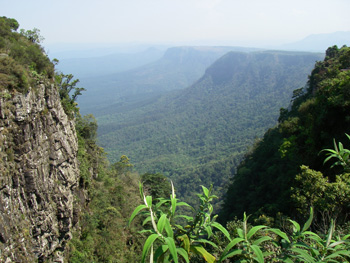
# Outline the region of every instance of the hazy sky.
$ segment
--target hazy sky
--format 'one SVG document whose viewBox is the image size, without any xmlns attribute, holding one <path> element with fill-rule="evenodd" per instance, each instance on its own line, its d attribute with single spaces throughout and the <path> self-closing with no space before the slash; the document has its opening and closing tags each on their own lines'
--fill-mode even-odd
<svg viewBox="0 0 350 263">
<path fill-rule="evenodd" d="M 21 28 L 29 29 L 38 28 L 45 39 L 44 45 L 60 42 L 65 43 L 81 43 L 85 42 L 100 43 L 124 43 L 131 42 L 199 44 L 206 44 L 247 45 L 256 46 L 273 43 L 280 44 L 299 40 L 311 34 L 329 33 L 337 31 L 350 31 L 350 0 L 0 0 L 0 16 L 15 18 L 20 24 Z"/>
</svg>

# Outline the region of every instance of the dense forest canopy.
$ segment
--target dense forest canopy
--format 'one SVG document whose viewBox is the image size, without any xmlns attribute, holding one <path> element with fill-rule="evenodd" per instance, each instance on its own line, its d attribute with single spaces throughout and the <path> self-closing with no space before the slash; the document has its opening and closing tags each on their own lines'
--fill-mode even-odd
<svg viewBox="0 0 350 263">
<path fill-rule="evenodd" d="M 298 213 L 306 210 L 300 210 L 305 204 L 301 204 L 300 193 L 294 189 L 300 189 L 306 179 L 305 174 L 312 174 L 310 170 L 301 169 L 300 165 L 305 165 L 314 170 L 320 171 L 329 183 L 337 182 L 337 175 L 343 172 L 341 167 L 331 167 L 328 162 L 324 164 L 325 155 L 322 150 L 327 148 L 333 148 L 333 139 L 343 142 L 345 146 L 349 147 L 349 141 L 345 135 L 350 129 L 349 109 L 350 93 L 350 48 L 345 47 L 339 48 L 334 46 L 327 49 L 324 61 L 317 62 L 310 76 L 306 89 L 299 89 L 294 92 L 293 103 L 290 109 L 281 108 L 278 126 L 269 130 L 264 136 L 262 140 L 254 146 L 254 150 L 247 154 L 244 160 L 239 166 L 228 190 L 222 212 L 223 219 L 229 220 L 237 216 L 241 216 L 243 212 L 252 213 L 257 216 L 264 214 L 274 217 L 280 212 L 291 217 L 297 218 L 303 215 Z M 344 200 L 343 206 L 327 210 L 327 205 L 319 206 L 317 212 L 323 212 L 327 211 L 332 214 L 336 209 L 339 213 L 339 220 L 345 220 L 343 216 L 349 213 L 349 200 Z M 295 179 L 299 173 L 299 179 Z M 311 202 L 309 205 L 316 205 Z"/>
<path fill-rule="evenodd" d="M 272 51 L 258 52 L 240 52 L 232 51 L 222 57 L 209 67 L 203 77 L 190 87 L 161 97 L 154 101 L 148 101 L 124 110 L 118 110 L 111 107 L 107 114 L 98 117 L 99 127 L 99 141 L 109 154 L 109 159 L 115 161 L 123 154 L 127 155 L 133 162 L 137 171 L 142 172 L 161 173 L 175 180 L 179 195 L 184 196 L 189 200 L 193 198 L 192 189 L 197 189 L 200 184 L 209 185 L 213 182 L 216 194 L 222 195 L 222 188 L 237 166 L 248 147 L 268 129 L 276 123 L 280 108 L 288 104 L 294 89 L 304 86 L 308 75 L 317 60 L 323 58 L 322 54 L 313 53 Z"/>
</svg>

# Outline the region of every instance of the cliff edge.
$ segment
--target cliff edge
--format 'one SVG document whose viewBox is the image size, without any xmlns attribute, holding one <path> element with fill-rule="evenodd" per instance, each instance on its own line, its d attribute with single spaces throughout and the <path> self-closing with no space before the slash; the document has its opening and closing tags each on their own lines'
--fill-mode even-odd
<svg viewBox="0 0 350 263">
<path fill-rule="evenodd" d="M 62 107 L 57 89 L 54 84 L 42 82 L 24 93 L 10 93 L 6 89 L 1 91 L 0 96 L 0 232 L 0 262 L 41 262 L 46 261 L 63 262 L 63 253 L 65 245 L 70 238 L 72 229 L 77 221 L 79 206 L 75 197 L 79 187 L 79 170 L 77 158 L 78 147 L 74 121 L 69 120 Z"/>
</svg>

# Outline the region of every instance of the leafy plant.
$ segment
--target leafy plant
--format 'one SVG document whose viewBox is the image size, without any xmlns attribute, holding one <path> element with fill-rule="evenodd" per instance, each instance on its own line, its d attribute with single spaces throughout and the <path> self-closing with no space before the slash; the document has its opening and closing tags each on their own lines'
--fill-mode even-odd
<svg viewBox="0 0 350 263">
<path fill-rule="evenodd" d="M 342 143 L 340 142 L 338 143 L 338 147 L 334 138 L 334 150 L 332 149 L 325 149 L 320 152 L 327 152 L 326 155 L 328 156 L 324 161 L 324 163 L 328 162 L 330 159 L 335 158 L 337 159 L 337 161 L 333 163 L 332 167 L 339 165 L 343 166 L 344 170 L 344 171 L 349 172 L 350 170 L 350 150 L 344 148 Z M 347 133 L 346 135 L 349 140 L 350 140 L 350 137 Z"/>
<path fill-rule="evenodd" d="M 308 262 L 312 263 L 319 262 L 339 262 L 340 259 L 343 262 L 348 262 L 348 256 L 350 256 L 349 243 L 347 240 L 350 235 L 345 235 L 342 239 L 339 237 L 335 241 L 333 237 L 335 226 L 334 222 L 332 221 L 327 235 L 321 236 L 313 232 L 308 230 L 310 228 L 313 218 L 313 210 L 311 207 L 309 218 L 302 228 L 300 226 L 296 221 L 289 220 L 293 226 L 293 232 L 290 236 L 278 229 L 268 229 L 282 238 L 281 244 L 282 250 L 280 257 L 283 262 Z"/>
<path fill-rule="evenodd" d="M 237 232 L 239 236 L 231 241 L 226 247 L 223 252 L 218 262 L 223 262 L 225 259 L 236 256 L 239 256 L 240 260 L 244 260 L 246 262 L 264 262 L 264 257 L 270 254 L 267 252 L 263 252 L 260 245 L 263 242 L 272 240 L 272 238 L 266 235 L 256 239 L 253 238 L 259 230 L 266 229 L 268 226 L 261 225 L 255 226 L 248 231 L 247 224 L 248 218 L 244 212 L 242 228 L 237 228 Z M 235 249 L 231 250 L 232 247 L 236 247 Z"/>
<path fill-rule="evenodd" d="M 213 263 L 226 262 L 231 259 L 235 262 L 257 262 L 262 263 L 268 260 L 276 260 L 280 262 L 308 262 L 312 263 L 319 262 L 348 262 L 350 254 L 349 238 L 350 234 L 334 238 L 335 225 L 333 220 L 326 235 L 320 235 L 309 230 L 313 221 L 314 213 L 311 207 L 310 216 L 302 228 L 299 223 L 289 219 L 292 229 L 290 234 L 277 228 L 269 228 L 263 224 L 248 228 L 248 217 L 245 212 L 241 227 L 236 227 L 237 236 L 232 239 L 229 232 L 220 224 L 215 222 L 216 216 L 212 216 L 212 207 L 210 203 L 215 196 L 211 195 L 212 187 L 208 189 L 202 185 L 203 194 L 198 194 L 201 204 L 194 217 L 178 214 L 176 208 L 180 206 L 190 206 L 186 203 L 180 202 L 176 198 L 173 183 L 170 199 L 158 198 L 156 204 L 152 203 L 152 196 L 144 196 L 143 187 L 140 182 L 140 193 L 144 203 L 136 208 L 129 219 L 129 226 L 137 215 L 145 216 L 143 223 L 145 229 L 140 232 L 149 234 L 143 248 L 141 263 L 146 262 L 148 255 L 150 263 L 157 262 L 189 262 L 198 255 L 203 261 Z M 211 239 L 214 229 L 219 230 L 228 241 L 227 245 L 221 251 L 221 256 L 216 256 L 216 251 L 220 251 L 215 239 Z M 266 249 L 265 243 L 273 245 L 276 249 L 272 250 Z M 182 226 L 176 221 L 180 218 L 186 221 Z M 161 209 L 164 205 L 168 209 Z"/>
<path fill-rule="evenodd" d="M 194 212 L 194 209 L 186 203 L 177 201 L 173 184 L 171 182 L 172 188 L 170 199 L 158 198 L 158 202 L 154 205 L 152 203 L 152 196 L 145 196 L 143 192 L 143 187 L 140 183 L 140 194 L 145 203 L 137 207 L 132 214 L 129 221 L 129 225 L 138 214 L 143 214 L 147 216 L 142 224 L 151 223 L 151 228 L 143 231 L 150 234 L 144 245 L 141 262 L 145 262 L 147 256 L 150 252 L 150 262 L 179 262 L 179 257 L 188 262 L 190 262 L 191 257 L 197 255 L 204 259 L 207 262 L 213 263 L 217 260 L 212 254 L 207 251 L 206 246 L 217 247 L 215 243 L 208 240 L 213 233 L 214 228 L 219 230 L 230 240 L 230 235 L 224 227 L 215 221 L 216 216 L 212 218 L 213 207 L 210 203 L 216 196 L 212 194 L 212 187 L 208 188 L 202 186 L 203 194 L 198 194 L 201 203 L 199 208 L 194 217 L 176 214 L 178 206 L 183 206 L 190 207 Z M 179 219 L 186 221 L 185 226 L 180 225 L 178 222 Z M 144 213 L 139 213 L 143 210 L 147 211 Z M 160 209 L 165 206 L 168 209 Z"/>
<path fill-rule="evenodd" d="M 78 109 L 76 105 L 76 100 L 78 96 L 82 94 L 81 92 L 86 90 L 83 88 L 77 87 L 78 82 L 79 84 L 79 79 L 77 79 L 73 80 L 74 76 L 72 74 L 68 74 L 66 75 L 62 73 L 57 73 L 55 76 L 55 80 L 58 87 L 62 105 L 67 115 L 71 117 L 75 114 L 78 113 Z"/>
</svg>

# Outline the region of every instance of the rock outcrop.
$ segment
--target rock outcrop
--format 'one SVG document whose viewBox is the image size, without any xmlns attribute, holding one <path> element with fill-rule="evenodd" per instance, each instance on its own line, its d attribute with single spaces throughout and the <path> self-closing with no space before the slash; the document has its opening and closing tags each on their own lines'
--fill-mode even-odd
<svg viewBox="0 0 350 263">
<path fill-rule="evenodd" d="M 71 238 L 73 226 L 77 221 L 77 216 L 79 208 L 75 197 L 79 187 L 79 171 L 77 157 L 77 138 L 73 121 L 68 119 L 61 105 L 57 89 L 53 84 L 42 82 L 25 94 L 11 94 L 5 90 L 0 92 L 0 262 L 42 262 L 46 261 L 63 262 L 63 252 L 67 241 Z"/>
</svg>

